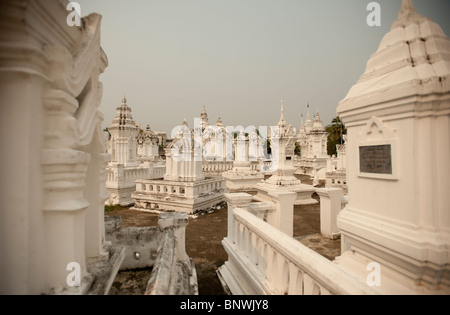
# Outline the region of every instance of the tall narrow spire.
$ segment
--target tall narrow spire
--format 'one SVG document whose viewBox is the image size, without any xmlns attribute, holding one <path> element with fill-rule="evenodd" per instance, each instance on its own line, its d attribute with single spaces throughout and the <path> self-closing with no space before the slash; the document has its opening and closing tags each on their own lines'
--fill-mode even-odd
<svg viewBox="0 0 450 315">
<path fill-rule="evenodd" d="M 201 114 L 201 125 L 203 132 L 206 129 L 209 124 L 208 121 L 208 116 L 206 112 L 206 107 L 207 106 L 203 105 L 203 110 Z"/>
<path fill-rule="evenodd" d="M 411 16 L 417 14 L 415 7 L 414 8 L 412 0 L 402 0 L 401 9 L 400 13 L 399 14 L 399 18 L 404 17 Z"/>
<path fill-rule="evenodd" d="M 300 127 L 299 128 L 299 133 L 302 134 L 305 132 L 305 128 L 304 119 L 303 112 L 301 115 Z"/>
<path fill-rule="evenodd" d="M 401 10 L 398 15 L 398 19 L 393 23 L 393 27 L 391 28 L 398 27 L 404 27 L 411 23 L 420 22 L 424 19 L 424 17 L 417 13 L 412 0 L 402 0 L 401 6 Z"/>
<path fill-rule="evenodd" d="M 281 103 L 281 115 L 280 120 L 278 124 L 280 127 L 284 127 L 286 126 L 286 122 L 284 116 L 284 101 L 282 98 Z"/>
<path fill-rule="evenodd" d="M 413 6 L 412 0 L 402 0 L 401 9 L 401 11 L 406 12 L 413 10 L 415 10 Z"/>
</svg>

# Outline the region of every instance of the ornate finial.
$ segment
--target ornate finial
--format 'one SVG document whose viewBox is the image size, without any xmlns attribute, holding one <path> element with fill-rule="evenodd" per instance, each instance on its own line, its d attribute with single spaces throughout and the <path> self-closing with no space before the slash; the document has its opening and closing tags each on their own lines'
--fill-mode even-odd
<svg viewBox="0 0 450 315">
<path fill-rule="evenodd" d="M 281 99 L 281 115 L 280 120 L 278 124 L 278 126 L 282 127 L 286 127 L 287 124 L 284 118 L 284 101 L 285 100 Z"/>
<path fill-rule="evenodd" d="M 412 0 L 402 0 L 401 9 L 401 11 L 405 12 L 413 10 L 415 10 L 413 6 Z"/>
<path fill-rule="evenodd" d="M 205 114 L 206 112 L 206 107 L 207 106 L 203 105 L 203 112 L 201 112 Z"/>
<path fill-rule="evenodd" d="M 409 24 L 412 23 L 417 23 L 421 22 L 424 18 L 424 17 L 417 13 L 412 0 L 402 0 L 400 13 L 398 14 L 398 18 L 393 24 L 392 28 L 399 27 L 404 27 Z"/>
<path fill-rule="evenodd" d="M 187 119 L 185 118 L 182 125 L 184 126 L 188 126 Z"/>
<path fill-rule="evenodd" d="M 400 13 L 399 14 L 399 18 L 413 15 L 417 13 L 415 8 L 414 8 L 412 0 L 402 0 L 401 9 Z"/>
<path fill-rule="evenodd" d="M 318 108 L 317 111 L 314 117 L 316 121 L 317 120 L 320 120 L 320 116 Z"/>
<path fill-rule="evenodd" d="M 127 102 L 126 95 L 125 97 L 125 93 L 124 91 L 123 101 L 122 99 L 122 104 L 126 104 Z"/>
</svg>

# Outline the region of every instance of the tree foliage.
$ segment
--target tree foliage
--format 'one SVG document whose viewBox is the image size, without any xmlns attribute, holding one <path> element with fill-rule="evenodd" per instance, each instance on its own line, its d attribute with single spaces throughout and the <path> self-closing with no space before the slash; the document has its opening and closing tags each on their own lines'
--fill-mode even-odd
<svg viewBox="0 0 450 315">
<path fill-rule="evenodd" d="M 301 154 L 301 147 L 299 143 L 297 141 L 295 144 L 295 148 L 294 153 L 295 155 L 300 156 Z"/>
<path fill-rule="evenodd" d="M 336 145 L 339 144 L 343 144 L 344 142 L 343 137 L 347 132 L 347 130 L 342 122 L 339 117 L 340 116 L 338 116 L 333 119 L 331 124 L 326 126 L 325 129 L 328 133 L 327 151 L 328 155 L 337 155 Z"/>
</svg>

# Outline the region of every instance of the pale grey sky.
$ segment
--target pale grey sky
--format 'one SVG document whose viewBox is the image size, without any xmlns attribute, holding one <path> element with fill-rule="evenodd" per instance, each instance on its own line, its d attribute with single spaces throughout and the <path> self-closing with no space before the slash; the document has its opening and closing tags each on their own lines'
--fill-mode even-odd
<svg viewBox="0 0 450 315">
<path fill-rule="evenodd" d="M 365 21 L 370 12 L 366 10 L 371 0 L 114 0 L 78 0 L 83 16 L 96 12 L 102 14 L 102 46 L 108 56 L 109 66 L 101 77 L 105 88 L 101 108 L 105 116 L 104 127 L 110 125 L 125 91 L 134 120 L 144 128 L 149 123 L 153 131 L 170 131 L 186 118 L 191 127 L 199 116 L 205 104 L 211 124 L 220 116 L 225 125 L 268 126 L 277 124 L 280 114 L 280 98 L 285 100 L 285 119 L 298 129 L 301 113 L 306 114 L 306 104 L 310 103 L 312 113 L 318 109 L 326 126 L 336 114 L 336 107 L 363 73 L 370 56 L 376 51 L 383 36 L 388 32 L 400 9 L 401 0 L 378 0 L 381 7 L 381 27 L 369 27 Z M 450 0 L 413 0 L 418 12 L 438 23 L 446 34 L 450 35 Z"/>
</svg>

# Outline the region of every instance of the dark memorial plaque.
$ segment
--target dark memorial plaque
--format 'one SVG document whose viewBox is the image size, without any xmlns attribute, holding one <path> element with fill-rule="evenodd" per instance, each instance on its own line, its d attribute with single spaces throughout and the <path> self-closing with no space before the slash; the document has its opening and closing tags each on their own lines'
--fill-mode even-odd
<svg viewBox="0 0 450 315">
<path fill-rule="evenodd" d="M 363 173 L 386 174 L 392 174 L 391 145 L 379 145 L 375 146 L 359 146 L 360 168 L 360 172 Z"/>
</svg>

